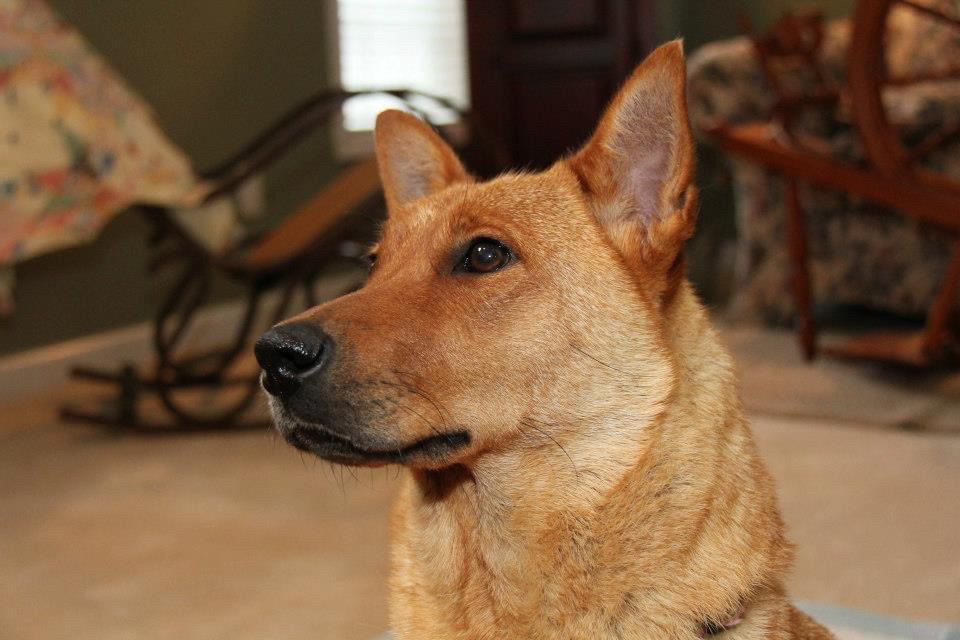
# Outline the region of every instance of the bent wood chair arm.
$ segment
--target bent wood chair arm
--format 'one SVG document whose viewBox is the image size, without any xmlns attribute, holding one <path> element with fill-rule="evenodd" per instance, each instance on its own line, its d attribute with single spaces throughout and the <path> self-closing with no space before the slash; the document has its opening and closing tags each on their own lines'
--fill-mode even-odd
<svg viewBox="0 0 960 640">
<path fill-rule="evenodd" d="M 331 89 L 318 92 L 293 108 L 245 145 L 236 153 L 218 165 L 200 173 L 202 179 L 212 184 L 212 188 L 203 201 L 207 202 L 236 189 L 252 176 L 270 165 L 303 140 L 319 126 L 334 116 L 346 101 L 356 96 L 380 94 L 396 97 L 429 123 L 429 118 L 410 101 L 415 98 L 425 98 L 457 113 L 462 120 L 469 121 L 469 115 L 444 98 L 408 89 L 371 90 L 351 91 L 340 89 Z"/>
</svg>

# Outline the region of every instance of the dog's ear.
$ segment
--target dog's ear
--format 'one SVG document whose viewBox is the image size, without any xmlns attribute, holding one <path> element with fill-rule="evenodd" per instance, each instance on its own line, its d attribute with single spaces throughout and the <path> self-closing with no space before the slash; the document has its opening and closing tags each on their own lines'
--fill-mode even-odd
<svg viewBox="0 0 960 640">
<path fill-rule="evenodd" d="M 694 148 L 686 108 L 686 75 L 682 42 L 677 40 L 660 47 L 648 56 L 633 73 L 610 104 L 591 139 L 568 162 L 578 179 L 597 218 L 618 250 L 630 266 L 648 276 L 657 273 L 664 275 L 663 286 L 667 287 L 677 271 L 682 272 L 682 247 L 693 231 L 696 214 L 696 191 L 694 183 Z"/>
<path fill-rule="evenodd" d="M 413 115 L 397 110 L 387 110 L 378 115 L 374 132 L 377 161 L 388 207 L 392 211 L 409 202 L 439 190 L 455 182 L 470 179 L 454 152 L 433 129 Z"/>
</svg>

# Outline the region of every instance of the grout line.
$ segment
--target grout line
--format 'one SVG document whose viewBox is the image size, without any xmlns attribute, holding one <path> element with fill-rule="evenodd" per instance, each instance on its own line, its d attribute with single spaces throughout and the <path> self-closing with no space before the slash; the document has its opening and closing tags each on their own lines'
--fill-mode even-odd
<svg viewBox="0 0 960 640">
<path fill-rule="evenodd" d="M 844 425 L 853 428 L 880 430 L 892 433 L 932 436 L 960 436 L 960 429 L 952 429 L 943 427 L 929 426 L 923 421 L 910 419 L 892 422 L 845 416 L 814 414 L 805 413 L 800 411 L 762 409 L 754 408 L 745 404 L 744 408 L 748 417 L 754 417 L 785 418 L 793 420 L 804 420 L 823 424 Z"/>
</svg>

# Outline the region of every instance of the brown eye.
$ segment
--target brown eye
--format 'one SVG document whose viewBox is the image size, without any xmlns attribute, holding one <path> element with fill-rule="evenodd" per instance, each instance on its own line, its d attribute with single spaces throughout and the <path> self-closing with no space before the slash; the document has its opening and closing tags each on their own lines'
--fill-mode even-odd
<svg viewBox="0 0 960 640">
<path fill-rule="evenodd" d="M 488 273 L 496 271 L 507 265 L 511 258 L 510 250 L 501 243 L 491 239 L 482 238 L 473 242 L 464 257 L 461 267 L 463 271 L 471 273 Z"/>
</svg>

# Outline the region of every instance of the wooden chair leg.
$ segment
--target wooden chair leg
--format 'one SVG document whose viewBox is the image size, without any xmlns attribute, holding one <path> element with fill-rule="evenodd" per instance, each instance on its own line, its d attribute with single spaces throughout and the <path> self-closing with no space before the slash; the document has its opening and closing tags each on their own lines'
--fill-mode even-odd
<svg viewBox="0 0 960 640">
<path fill-rule="evenodd" d="M 786 209 L 786 229 L 789 253 L 792 263 L 791 283 L 797 318 L 798 339 L 804 358 L 809 361 L 817 355 L 817 329 L 812 315 L 811 285 L 808 264 L 808 242 L 805 215 L 800 203 L 798 181 L 793 178 L 787 178 Z"/>
<path fill-rule="evenodd" d="M 956 305 L 958 287 L 960 287 L 960 238 L 955 245 L 954 250 L 938 295 L 929 311 L 923 337 L 923 350 L 927 357 L 935 360 L 944 343 L 949 338 L 949 323 L 950 317 Z"/>
</svg>

